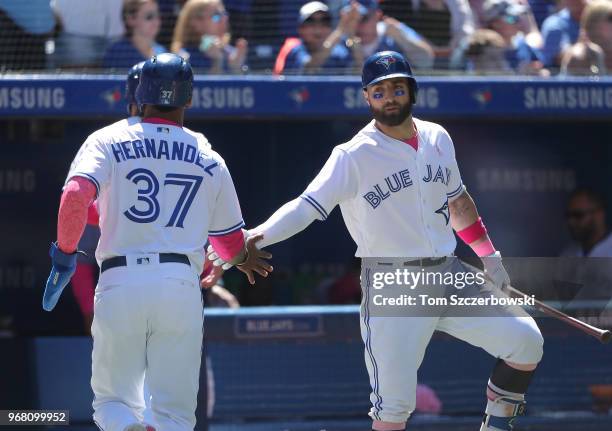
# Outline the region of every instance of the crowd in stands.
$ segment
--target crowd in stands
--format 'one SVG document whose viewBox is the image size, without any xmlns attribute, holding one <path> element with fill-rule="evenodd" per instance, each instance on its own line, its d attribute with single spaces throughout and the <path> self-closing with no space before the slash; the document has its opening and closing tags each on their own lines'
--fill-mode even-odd
<svg viewBox="0 0 612 431">
<path fill-rule="evenodd" d="M 124 72 L 134 64 L 155 54 L 168 51 L 178 53 L 188 59 L 197 72 L 218 74 L 271 72 L 275 74 L 352 73 L 358 70 L 365 58 L 375 51 L 387 49 L 403 52 L 416 70 L 451 70 L 477 74 L 504 73 L 547 76 L 559 73 L 566 75 L 603 75 L 612 69 L 612 0 L 330 0 L 326 2 L 297 0 L 112 0 L 0 0 L 0 70 L 61 70 L 112 69 Z"/>
</svg>

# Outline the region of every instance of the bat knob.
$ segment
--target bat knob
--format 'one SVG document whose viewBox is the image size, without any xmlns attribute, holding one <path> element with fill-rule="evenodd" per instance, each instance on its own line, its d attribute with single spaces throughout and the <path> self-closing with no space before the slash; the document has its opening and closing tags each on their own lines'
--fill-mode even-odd
<svg viewBox="0 0 612 431">
<path fill-rule="evenodd" d="M 603 344 L 607 344 L 612 338 L 612 332 L 608 330 L 604 330 L 602 334 L 600 338 L 600 339 Z"/>
</svg>

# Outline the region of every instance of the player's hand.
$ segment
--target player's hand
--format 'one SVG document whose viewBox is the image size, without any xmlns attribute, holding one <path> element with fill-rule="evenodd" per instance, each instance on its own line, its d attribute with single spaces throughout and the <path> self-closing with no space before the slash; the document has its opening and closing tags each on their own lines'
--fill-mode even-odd
<svg viewBox="0 0 612 431">
<path fill-rule="evenodd" d="M 497 251 L 489 256 L 485 256 L 481 258 L 484 265 L 485 275 L 494 285 L 503 290 L 508 285 L 510 285 L 510 280 L 509 276 L 502 263 L 501 255 L 499 251 Z"/>
<path fill-rule="evenodd" d="M 201 278 L 200 283 L 200 287 L 203 289 L 208 289 L 216 285 L 219 280 L 224 273 L 224 269 L 220 266 L 214 266 L 211 261 L 210 263 L 207 262 L 210 267 L 209 273 L 205 277 Z M 206 263 L 205 266 L 206 269 Z"/>
<path fill-rule="evenodd" d="M 56 305 L 60 297 L 63 290 L 70 280 L 76 269 L 77 252 L 71 254 L 67 254 L 63 252 L 58 248 L 56 243 L 52 243 L 49 254 L 52 260 L 52 267 L 51 272 L 46 284 L 42 303 L 43 309 L 50 312 Z"/>
<path fill-rule="evenodd" d="M 402 35 L 401 22 L 396 19 L 391 17 L 385 16 L 382 21 L 386 24 L 386 34 L 390 37 L 395 40 L 400 39 Z"/>
<path fill-rule="evenodd" d="M 264 250 L 259 250 L 255 244 L 263 239 L 263 235 L 261 233 L 247 238 L 245 248 L 246 246 L 247 255 L 245 261 L 235 266 L 246 275 L 250 284 L 255 284 L 255 280 L 253 272 L 256 272 L 262 276 L 267 277 L 269 273 L 273 271 L 273 267 L 268 262 L 262 259 L 268 259 L 272 258 L 272 254 Z"/>
<path fill-rule="evenodd" d="M 340 17 L 338 24 L 338 28 L 342 33 L 344 35 L 348 37 L 353 37 L 356 33 L 357 28 L 360 21 L 361 17 L 359 10 L 359 3 L 356 1 L 352 1 L 348 10 L 341 12 Z"/>
</svg>

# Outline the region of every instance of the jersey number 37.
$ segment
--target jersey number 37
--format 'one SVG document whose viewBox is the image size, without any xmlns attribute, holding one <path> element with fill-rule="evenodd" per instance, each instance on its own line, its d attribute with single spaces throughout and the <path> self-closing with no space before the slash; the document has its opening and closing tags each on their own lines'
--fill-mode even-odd
<svg viewBox="0 0 612 431">
<path fill-rule="evenodd" d="M 133 205 L 127 210 L 123 214 L 130 220 L 137 223 L 151 223 L 158 219 L 160 212 L 160 204 L 157 197 L 160 190 L 160 183 L 155 174 L 149 170 L 142 168 L 137 168 L 128 173 L 126 178 L 138 186 L 137 192 L 138 194 L 137 200 L 144 203 L 144 209 L 140 209 Z M 203 180 L 202 176 L 189 175 L 174 173 L 168 173 L 163 182 L 164 187 L 176 187 L 181 192 L 166 227 L 177 227 L 184 228 L 183 223 Z"/>
</svg>

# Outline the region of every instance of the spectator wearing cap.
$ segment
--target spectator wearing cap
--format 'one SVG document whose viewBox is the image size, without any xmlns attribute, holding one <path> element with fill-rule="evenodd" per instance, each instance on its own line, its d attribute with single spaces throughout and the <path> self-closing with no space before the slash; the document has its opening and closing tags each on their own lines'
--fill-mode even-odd
<svg viewBox="0 0 612 431">
<path fill-rule="evenodd" d="M 364 59 L 376 52 L 389 50 L 403 53 L 414 68 L 429 68 L 433 67 L 434 53 L 433 47 L 420 35 L 415 31 L 395 18 L 384 16 L 376 0 L 358 0 L 358 8 L 361 18 L 357 27 L 356 35 L 360 40 Z M 351 0 L 345 0 L 343 10 L 348 10 L 351 6 Z"/>
<path fill-rule="evenodd" d="M 341 11 L 339 22 L 336 28 L 332 30 L 332 18 L 327 5 L 318 1 L 313 1 L 305 4 L 300 8 L 298 22 L 298 32 L 299 38 L 290 38 L 286 39 L 277 57 L 274 68 L 274 73 L 279 74 L 287 72 L 302 73 L 315 73 L 323 71 L 330 73 L 344 72 L 354 66 L 359 66 L 363 61 L 359 40 L 355 36 L 360 17 L 358 2 L 353 2 L 348 9 Z"/>
<path fill-rule="evenodd" d="M 602 50 L 605 66 L 608 71 L 612 70 L 612 2 L 608 0 L 596 0 L 587 5 L 582 15 L 581 26 L 585 36 L 589 41 L 599 46 Z"/>
<path fill-rule="evenodd" d="M 144 61 L 153 56 L 166 52 L 165 48 L 155 42 L 156 37 L 160 30 L 161 22 L 157 2 L 154 0 L 124 0 L 122 11 L 122 16 L 125 28 L 125 32 L 124 37 L 110 46 L 106 52 L 103 61 L 103 67 L 110 68 L 114 68 L 129 69 L 133 64 Z"/>
<path fill-rule="evenodd" d="M 248 44 L 246 39 L 240 38 L 236 40 L 235 45 L 231 45 L 231 36 L 229 32 L 228 15 L 223 2 L 219 0 L 187 0 L 180 13 L 175 27 L 171 51 L 180 55 L 190 62 L 193 68 L 210 73 L 240 73 L 247 70 L 246 59 L 248 51 Z"/>
<path fill-rule="evenodd" d="M 565 0 L 565 8 L 545 19 L 542 25 L 543 46 L 542 50 L 544 65 L 547 67 L 555 67 L 559 66 L 563 51 L 568 48 L 573 44 L 577 42 L 580 31 L 580 21 L 583 11 L 587 4 L 588 0 Z"/>
<path fill-rule="evenodd" d="M 465 37 L 473 33 L 474 29 L 474 18 L 468 0 L 381 0 L 381 7 L 385 15 L 393 17 L 404 23 L 421 35 L 433 46 L 438 65 L 445 65 L 453 51 Z"/>
<path fill-rule="evenodd" d="M 483 15 L 487 28 L 497 32 L 504 39 L 505 49 L 505 57 L 511 69 L 520 73 L 547 75 L 547 71 L 543 70 L 542 56 L 537 46 L 530 44 L 526 36 L 521 30 L 520 22 L 523 15 L 528 13 L 528 9 L 523 5 L 511 0 L 486 0 L 483 7 Z"/>
<path fill-rule="evenodd" d="M 45 52 L 45 41 L 50 37 L 55 25 L 55 20 L 48 0 L 17 1 L 13 0 L 0 0 L 0 72 L 4 69 L 18 70 L 23 69 L 43 69 L 46 63 Z"/>
</svg>

